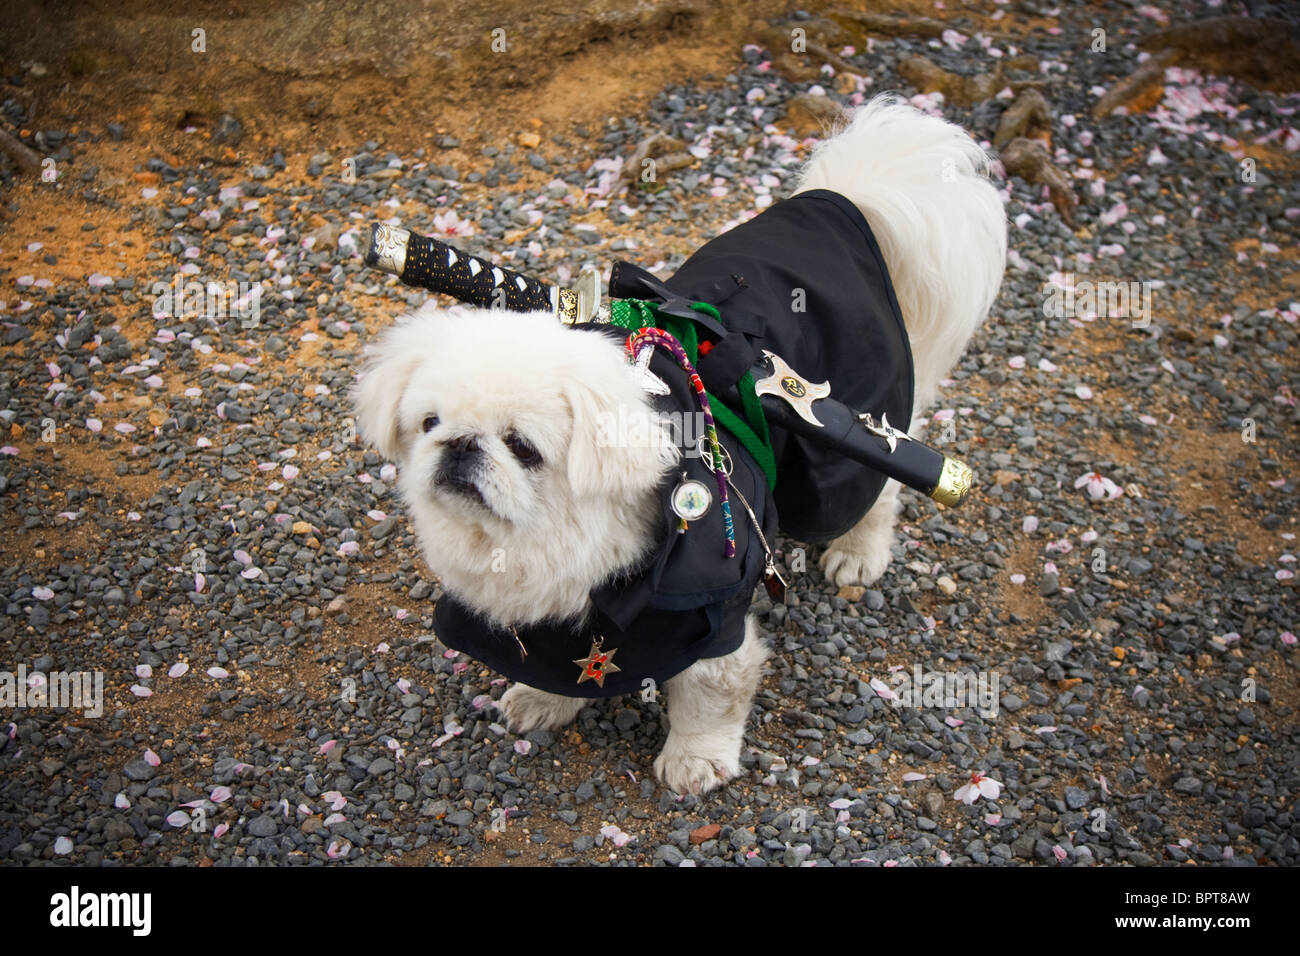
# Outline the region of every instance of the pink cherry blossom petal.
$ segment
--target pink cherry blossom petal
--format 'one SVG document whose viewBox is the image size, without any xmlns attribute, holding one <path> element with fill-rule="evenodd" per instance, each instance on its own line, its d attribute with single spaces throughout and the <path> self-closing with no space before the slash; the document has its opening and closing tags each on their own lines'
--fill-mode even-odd
<svg viewBox="0 0 1300 956">
<path fill-rule="evenodd" d="M 634 838 L 621 830 L 618 826 L 612 825 L 608 825 L 601 828 L 600 833 L 608 840 L 614 843 L 615 846 L 620 848 L 627 845 Z"/>
<path fill-rule="evenodd" d="M 885 700 L 891 701 L 899 699 L 898 695 L 882 681 L 877 678 L 872 678 L 869 683 L 878 696 Z"/>
</svg>

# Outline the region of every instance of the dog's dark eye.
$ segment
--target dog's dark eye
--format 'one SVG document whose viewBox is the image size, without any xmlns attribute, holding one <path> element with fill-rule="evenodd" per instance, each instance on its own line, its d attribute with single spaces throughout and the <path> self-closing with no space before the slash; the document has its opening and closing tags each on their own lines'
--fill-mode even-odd
<svg viewBox="0 0 1300 956">
<path fill-rule="evenodd" d="M 435 415 L 429 415 L 424 418 L 422 424 L 422 429 L 424 433 L 428 433 L 439 424 L 440 419 Z"/>
<path fill-rule="evenodd" d="M 509 449 L 522 464 L 529 467 L 533 467 L 540 463 L 541 457 L 537 449 L 521 436 L 514 432 L 509 432 L 504 439 L 505 443 Z"/>
</svg>

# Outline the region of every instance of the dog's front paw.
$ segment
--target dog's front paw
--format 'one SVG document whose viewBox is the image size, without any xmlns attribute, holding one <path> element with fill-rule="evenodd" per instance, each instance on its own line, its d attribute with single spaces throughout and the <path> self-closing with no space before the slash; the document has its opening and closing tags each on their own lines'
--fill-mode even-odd
<svg viewBox="0 0 1300 956">
<path fill-rule="evenodd" d="M 889 544 L 887 539 L 882 546 L 878 544 L 858 550 L 849 550 L 832 544 L 821 557 L 820 563 L 828 579 L 838 587 L 858 585 L 869 586 L 879 579 L 887 569 L 891 559 Z"/>
<path fill-rule="evenodd" d="M 654 763 L 654 773 L 661 783 L 677 794 L 705 794 L 738 775 L 740 771 L 740 745 L 718 740 L 711 741 L 696 739 L 689 742 L 673 741 L 671 733 L 664 748 Z"/>
<path fill-rule="evenodd" d="M 509 729 L 516 734 L 523 734 L 536 729 L 554 730 L 570 723 L 587 703 L 585 698 L 571 698 L 546 692 L 517 682 L 505 692 L 497 703 L 498 709 L 504 714 Z"/>
</svg>

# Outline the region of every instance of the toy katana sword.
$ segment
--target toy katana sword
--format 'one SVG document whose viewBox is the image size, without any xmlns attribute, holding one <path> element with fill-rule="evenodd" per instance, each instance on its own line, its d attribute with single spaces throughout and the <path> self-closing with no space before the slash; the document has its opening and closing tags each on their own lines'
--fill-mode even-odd
<svg viewBox="0 0 1300 956">
<path fill-rule="evenodd" d="M 765 416 L 773 424 L 826 446 L 950 507 L 960 505 L 971 489 L 974 474 L 964 462 L 951 458 L 871 414 L 855 410 L 833 398 L 829 382 L 814 383 L 797 373 L 780 357 L 766 350 L 751 370 Z M 373 224 L 364 260 L 366 266 L 397 276 L 404 284 L 447 295 L 473 305 L 521 312 L 549 311 L 563 324 L 609 321 L 609 309 L 601 300 L 599 276 L 594 269 L 584 270 L 573 289 L 563 289 L 470 255 L 438 240 L 385 224 Z"/>
</svg>

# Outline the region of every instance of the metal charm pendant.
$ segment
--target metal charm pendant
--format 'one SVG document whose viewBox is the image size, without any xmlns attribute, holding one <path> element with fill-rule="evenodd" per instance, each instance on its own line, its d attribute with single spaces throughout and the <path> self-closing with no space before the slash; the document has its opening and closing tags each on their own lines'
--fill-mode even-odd
<svg viewBox="0 0 1300 956">
<path fill-rule="evenodd" d="M 682 481 L 675 487 L 671 495 L 670 503 L 673 510 L 684 522 L 700 519 L 710 510 L 713 497 L 709 489 L 703 482 L 693 479 L 687 479 L 684 472 Z"/>
<path fill-rule="evenodd" d="M 905 432 L 897 430 L 887 422 L 887 413 L 883 413 L 879 423 L 875 421 L 874 417 L 868 413 L 860 413 L 858 418 L 868 432 L 885 440 L 889 448 L 891 455 L 896 449 L 898 440 L 913 441 L 912 437 Z"/>
<path fill-rule="evenodd" d="M 765 589 L 774 602 L 785 604 L 787 587 L 786 583 L 777 570 L 772 554 L 769 552 L 766 556 L 764 583 Z"/>
<path fill-rule="evenodd" d="M 715 471 L 716 467 L 708 440 L 706 435 L 702 435 L 697 439 L 696 448 L 700 458 L 710 471 Z M 721 467 L 725 477 L 729 480 L 733 470 L 733 464 L 730 454 L 724 445 L 719 444 Z"/>
<path fill-rule="evenodd" d="M 603 636 L 595 639 L 587 657 L 573 661 L 581 668 L 581 673 L 577 681 L 578 685 L 590 679 L 598 684 L 602 689 L 606 674 L 619 672 L 621 668 L 616 665 L 612 664 L 612 657 L 617 652 L 617 648 L 612 648 L 608 651 L 603 651 Z"/>
</svg>

